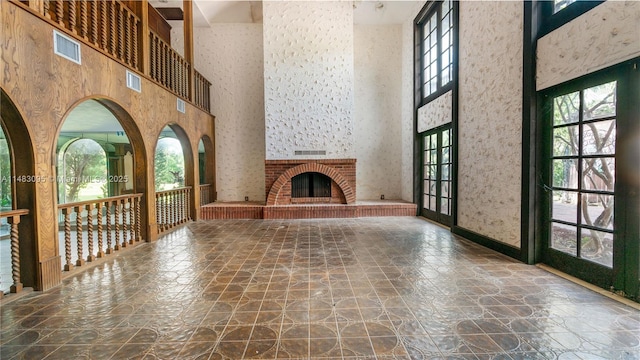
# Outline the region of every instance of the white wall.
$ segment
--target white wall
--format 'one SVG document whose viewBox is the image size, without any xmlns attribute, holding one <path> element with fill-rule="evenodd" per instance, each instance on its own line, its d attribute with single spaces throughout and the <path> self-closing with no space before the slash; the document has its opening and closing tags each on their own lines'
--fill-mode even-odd
<svg viewBox="0 0 640 360">
<path fill-rule="evenodd" d="M 540 90 L 593 72 L 635 57 L 640 56 L 640 1 L 606 1 L 579 17 L 548 34 L 538 41 L 537 50 L 537 89 Z"/>
<path fill-rule="evenodd" d="M 452 91 L 448 91 L 432 101 L 424 105 L 418 109 L 417 120 L 417 131 L 420 133 L 452 122 Z"/>
<path fill-rule="evenodd" d="M 412 12 L 408 19 L 402 25 L 402 88 L 401 92 L 402 96 L 401 113 L 402 113 L 401 136 L 402 151 L 401 156 L 401 177 L 402 199 L 406 201 L 413 201 L 413 145 L 415 132 L 414 125 L 414 20 L 426 2 L 424 1 L 416 1 Z"/>
<path fill-rule="evenodd" d="M 401 25 L 354 25 L 354 85 L 355 151 L 357 159 L 357 199 L 379 199 L 383 193 L 386 199 L 398 199 L 402 197 L 401 178 L 402 161 L 401 112 L 401 71 L 402 29 Z"/>
<path fill-rule="evenodd" d="M 353 8 L 351 2 L 264 2 L 263 7 L 264 45 L 264 85 L 266 129 L 266 159 L 335 158 L 351 158 L 355 157 L 354 144 L 354 109 L 353 90 L 354 86 L 353 63 Z M 326 156 L 294 156 L 295 150 L 326 150 Z"/>
<path fill-rule="evenodd" d="M 520 248 L 522 127 L 523 4 L 519 2 L 501 1 L 460 1 L 459 68 L 458 203 L 458 226 L 507 244 Z"/>
<path fill-rule="evenodd" d="M 215 24 L 208 28 L 194 28 L 195 68 L 211 82 L 211 113 L 216 116 L 215 124 L 216 180 L 219 201 L 242 201 L 246 195 L 252 200 L 265 201 L 264 165 L 265 153 L 264 123 L 263 47 L 262 24 L 255 24 Z M 175 43 L 182 35 L 175 31 L 171 34 Z"/>
</svg>

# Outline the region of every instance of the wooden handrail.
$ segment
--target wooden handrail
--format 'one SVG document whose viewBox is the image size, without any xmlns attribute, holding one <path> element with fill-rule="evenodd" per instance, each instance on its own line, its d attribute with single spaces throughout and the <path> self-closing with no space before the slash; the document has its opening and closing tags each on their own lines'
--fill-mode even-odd
<svg viewBox="0 0 640 360">
<path fill-rule="evenodd" d="M 58 204 L 58 210 L 67 208 L 82 207 L 99 202 L 104 202 L 117 200 L 124 199 L 135 198 L 139 198 L 144 195 L 141 193 L 132 194 L 122 195 L 104 198 L 100 198 L 96 199 L 83 201 L 79 202 L 70 203 Z"/>
<path fill-rule="evenodd" d="M 0 211 L 0 218 L 7 218 L 16 216 L 20 216 L 29 214 L 29 210 L 27 209 L 15 209 L 17 210 Z"/>
<path fill-rule="evenodd" d="M 181 190 L 189 189 L 189 190 L 193 188 L 190 186 L 184 186 L 186 187 L 182 187 L 169 190 L 158 191 L 157 190 L 156 195 L 163 195 L 168 194 L 173 192 L 177 192 Z"/>
</svg>

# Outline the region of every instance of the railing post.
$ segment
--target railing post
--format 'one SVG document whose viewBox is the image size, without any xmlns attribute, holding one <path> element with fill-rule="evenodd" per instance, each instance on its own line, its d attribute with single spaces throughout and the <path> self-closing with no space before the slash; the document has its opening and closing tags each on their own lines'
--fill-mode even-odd
<svg viewBox="0 0 640 360">
<path fill-rule="evenodd" d="M 55 21 L 57 21 L 60 26 L 64 28 L 65 27 L 64 20 L 64 1 L 62 0 L 56 0 L 55 5 L 55 13 L 56 17 Z"/>
<path fill-rule="evenodd" d="M 62 212 L 64 216 L 64 228 L 65 250 L 65 262 L 64 271 L 71 271 L 73 268 L 71 257 L 71 236 L 70 215 L 70 211 L 73 209 L 67 208 L 63 208 Z"/>
<path fill-rule="evenodd" d="M 136 241 L 140 241 L 142 240 L 141 233 L 141 220 L 140 205 L 141 197 L 136 197 L 136 221 L 135 219 L 136 225 Z"/>
<path fill-rule="evenodd" d="M 111 202 L 110 200 L 105 203 L 106 207 L 106 212 L 107 232 L 106 231 L 107 238 L 107 245 L 106 254 L 111 254 L 115 251 L 112 247 L 112 238 L 111 217 Z"/>
<path fill-rule="evenodd" d="M 97 257 L 100 258 L 104 257 L 105 255 L 103 248 L 103 216 L 102 209 L 104 205 L 104 202 L 98 202 L 97 213 L 98 222 L 97 220 L 98 242 L 98 248 Z"/>
<path fill-rule="evenodd" d="M 114 250 L 120 250 L 120 200 L 118 199 L 119 200 L 115 200 L 115 217 L 114 221 L 115 225 L 115 241 Z"/>
<path fill-rule="evenodd" d="M 140 50 L 139 52 L 141 56 L 140 61 L 140 69 L 142 73 L 153 78 L 151 71 L 151 62 L 150 58 L 151 50 L 151 46 L 149 26 L 148 6 L 148 0 L 142 0 L 137 2 L 139 9 L 138 14 L 140 18 L 139 40 L 138 42 Z"/>
<path fill-rule="evenodd" d="M 93 228 L 93 214 L 94 204 L 90 204 L 86 205 L 87 215 L 87 231 L 88 247 L 88 251 L 87 262 L 91 262 L 95 260 L 93 245 L 94 241 Z"/>
<path fill-rule="evenodd" d="M 79 206 L 75 207 L 76 215 L 76 230 L 77 252 L 77 257 L 76 266 L 80 266 L 84 265 L 83 254 L 83 237 L 82 214 L 82 207 Z"/>
<path fill-rule="evenodd" d="M 10 225 L 11 256 L 12 277 L 13 283 L 10 287 L 10 293 L 16 293 L 22 291 L 24 285 L 21 283 L 20 264 L 19 235 L 18 226 L 20 222 L 20 215 L 13 215 L 8 218 L 7 221 Z"/>
<path fill-rule="evenodd" d="M 69 29 L 73 32 L 71 33 L 77 34 L 76 23 L 77 25 L 76 6 L 76 1 L 78 0 L 69 0 L 67 1 L 68 5 L 68 13 L 69 20 L 68 18 Z"/>
<path fill-rule="evenodd" d="M 87 36 L 89 27 L 88 20 L 88 7 L 87 0 L 80 0 L 80 36 L 86 40 L 88 40 Z"/>
<path fill-rule="evenodd" d="M 122 199 L 122 224 L 123 222 L 122 242 L 121 246 L 123 248 L 127 247 L 128 243 L 127 237 L 129 233 L 128 230 L 127 217 L 128 219 L 129 208 L 127 208 L 128 199 Z"/>
</svg>

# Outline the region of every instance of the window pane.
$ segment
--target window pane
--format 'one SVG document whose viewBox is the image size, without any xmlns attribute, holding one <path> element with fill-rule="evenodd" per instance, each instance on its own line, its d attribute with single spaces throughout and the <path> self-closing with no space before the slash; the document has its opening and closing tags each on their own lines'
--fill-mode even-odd
<svg viewBox="0 0 640 360">
<path fill-rule="evenodd" d="M 449 188 L 450 190 L 450 185 L 448 181 L 443 181 L 441 185 L 441 196 L 444 197 L 449 197 L 450 195 Z"/>
<path fill-rule="evenodd" d="M 565 126 L 563 127 L 555 128 L 553 131 L 553 156 L 578 156 L 578 143 L 579 139 L 578 126 Z"/>
<path fill-rule="evenodd" d="M 553 105 L 553 109 L 554 125 L 564 124 L 577 122 L 579 119 L 579 92 L 575 92 L 567 95 L 560 96 L 554 99 Z"/>
<path fill-rule="evenodd" d="M 449 163 L 449 147 L 446 147 L 442 149 L 442 162 L 445 163 Z"/>
<path fill-rule="evenodd" d="M 583 202 L 583 207 L 582 216 L 582 224 L 594 227 L 605 229 L 613 230 L 613 221 L 614 195 L 589 194 L 582 194 Z"/>
<path fill-rule="evenodd" d="M 442 214 L 449 215 L 449 200 L 445 198 L 441 198 L 441 207 L 440 211 Z"/>
<path fill-rule="evenodd" d="M 594 230 L 582 229 L 581 234 L 581 257 L 608 267 L 612 267 L 613 261 L 613 253 L 612 249 L 613 245 L 613 234 Z"/>
<path fill-rule="evenodd" d="M 615 189 L 615 158 L 587 158 L 583 160 L 582 166 L 583 176 L 583 182 L 582 187 L 587 190 L 614 191 Z"/>
<path fill-rule="evenodd" d="M 578 0 L 554 0 L 554 13 L 555 13 L 565 8 L 569 5 L 573 3 Z"/>
<path fill-rule="evenodd" d="M 555 220 L 560 220 L 576 224 L 578 213 L 578 193 L 573 191 L 568 191 L 556 190 L 551 192 L 553 201 L 551 218 Z"/>
<path fill-rule="evenodd" d="M 450 178 L 450 166 L 448 165 L 442 165 L 441 170 L 442 168 L 442 172 L 441 179 L 444 180 L 449 180 Z"/>
<path fill-rule="evenodd" d="M 615 116 L 616 112 L 616 81 L 600 85 L 584 90 L 583 94 L 584 98 L 584 103 L 583 112 L 584 120 L 588 120 L 593 119 L 611 116 Z"/>
<path fill-rule="evenodd" d="M 564 188 L 577 189 L 578 182 L 577 159 L 557 159 L 553 161 L 553 182 L 552 186 Z"/>
<path fill-rule="evenodd" d="M 436 197 L 434 196 L 430 196 L 429 207 L 430 210 L 436 211 Z"/>
<path fill-rule="evenodd" d="M 583 125 L 583 140 L 582 144 L 583 150 L 583 154 L 587 155 L 596 154 L 615 154 L 615 148 L 616 126 L 615 120 L 610 120 L 608 121 L 600 121 Z"/>
<path fill-rule="evenodd" d="M 450 69 L 451 68 L 447 67 L 443 69 L 442 74 L 442 84 L 443 86 L 450 82 Z"/>
<path fill-rule="evenodd" d="M 550 247 L 557 250 L 570 254 L 577 257 L 577 227 L 563 224 L 556 223 L 552 223 L 551 236 Z"/>
</svg>

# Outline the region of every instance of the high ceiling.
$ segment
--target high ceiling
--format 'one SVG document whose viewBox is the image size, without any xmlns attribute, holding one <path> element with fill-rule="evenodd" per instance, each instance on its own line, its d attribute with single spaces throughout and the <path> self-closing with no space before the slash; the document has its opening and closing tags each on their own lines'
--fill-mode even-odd
<svg viewBox="0 0 640 360">
<path fill-rule="evenodd" d="M 207 27 L 215 23 L 262 23 L 262 1 L 249 1 L 229 0 L 225 1 L 213 0 L 194 0 L 194 27 Z M 357 0 L 348 2 L 353 3 L 354 11 L 354 24 L 400 24 L 409 19 L 417 1 L 385 1 Z M 149 0 L 155 8 L 166 7 L 177 7 L 182 8 L 182 0 Z M 172 25 L 180 26 L 181 22 L 171 22 Z"/>
</svg>

